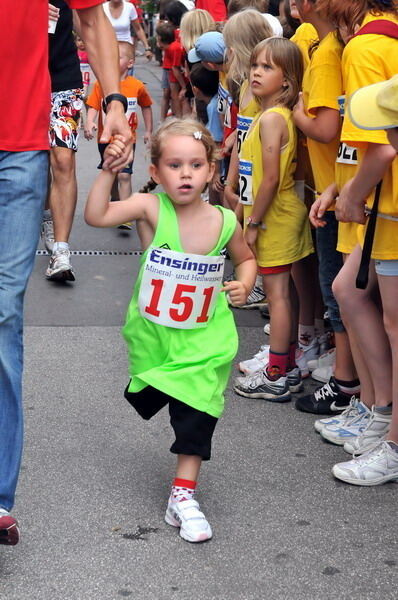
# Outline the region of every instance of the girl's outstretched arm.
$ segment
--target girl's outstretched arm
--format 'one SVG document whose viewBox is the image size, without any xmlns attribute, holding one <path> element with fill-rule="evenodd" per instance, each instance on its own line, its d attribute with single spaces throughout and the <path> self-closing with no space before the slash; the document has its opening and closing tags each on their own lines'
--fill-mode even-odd
<svg viewBox="0 0 398 600">
<path fill-rule="evenodd" d="M 234 265 L 236 276 L 236 280 L 225 282 L 223 289 L 228 293 L 232 304 L 237 306 L 245 304 L 247 298 L 255 283 L 257 271 L 257 264 L 254 256 L 244 238 L 241 226 L 237 223 L 235 231 L 227 246 L 228 251 Z"/>
<path fill-rule="evenodd" d="M 119 225 L 128 221 L 147 218 L 147 211 L 151 204 L 148 200 L 151 196 L 144 194 L 134 194 L 126 200 L 115 202 L 110 202 L 111 189 L 115 178 L 117 174 L 109 170 L 102 170 L 98 175 L 89 193 L 85 209 L 85 219 L 88 224 L 97 227 L 111 227 Z M 123 141 L 119 143 L 119 139 L 114 139 L 109 145 L 105 151 L 104 156 L 117 156 L 118 152 L 123 152 L 123 148 L 120 145 L 124 146 Z"/>
</svg>

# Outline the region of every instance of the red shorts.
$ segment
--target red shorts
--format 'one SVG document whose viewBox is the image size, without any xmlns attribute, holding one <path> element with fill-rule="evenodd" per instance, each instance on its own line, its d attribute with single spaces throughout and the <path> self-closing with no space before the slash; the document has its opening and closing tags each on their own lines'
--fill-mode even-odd
<svg viewBox="0 0 398 600">
<path fill-rule="evenodd" d="M 291 264 L 287 264 L 285 265 L 266 267 L 264 267 L 258 266 L 258 274 L 260 275 L 264 275 L 277 274 L 290 271 L 292 266 Z"/>
</svg>

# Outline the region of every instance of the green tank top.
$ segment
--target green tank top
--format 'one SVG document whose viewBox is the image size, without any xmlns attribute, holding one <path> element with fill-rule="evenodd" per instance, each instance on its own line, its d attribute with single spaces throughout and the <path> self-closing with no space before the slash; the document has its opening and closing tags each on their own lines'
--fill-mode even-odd
<svg viewBox="0 0 398 600">
<path fill-rule="evenodd" d="M 219 418 L 224 408 L 224 391 L 228 381 L 232 361 L 237 352 L 238 342 L 237 334 L 232 313 L 228 306 L 224 292 L 219 293 L 214 312 L 206 327 L 195 329 L 178 329 L 157 324 L 143 317 L 138 309 L 138 298 L 141 284 L 143 269 L 148 253 L 155 248 L 165 248 L 185 254 L 181 244 L 177 216 L 173 205 L 167 194 L 157 194 L 159 201 L 159 211 L 157 228 L 152 243 L 142 256 L 140 269 L 122 332 L 128 348 L 130 381 L 129 392 L 138 392 L 149 385 L 197 409 Z M 233 212 L 222 207 L 217 207 L 223 214 L 223 226 L 217 243 L 207 256 L 217 256 L 230 240 L 236 228 L 236 217 Z"/>
</svg>

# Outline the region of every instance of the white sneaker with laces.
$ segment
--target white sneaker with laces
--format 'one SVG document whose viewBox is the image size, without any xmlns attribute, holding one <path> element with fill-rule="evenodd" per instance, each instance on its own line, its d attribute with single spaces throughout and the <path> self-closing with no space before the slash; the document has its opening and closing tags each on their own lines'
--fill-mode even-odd
<svg viewBox="0 0 398 600">
<path fill-rule="evenodd" d="M 348 419 L 341 425 L 330 425 L 322 428 L 320 432 L 321 436 L 328 441 L 334 444 L 343 446 L 348 441 L 350 441 L 359 435 L 363 431 L 367 424 L 371 414 L 371 411 L 362 402 L 358 401 L 357 407 L 358 415 Z"/>
<path fill-rule="evenodd" d="M 54 237 L 54 230 L 53 223 L 52 219 L 47 219 L 42 221 L 41 228 L 41 237 L 43 241 L 45 247 L 48 252 L 52 253 L 55 240 Z"/>
<path fill-rule="evenodd" d="M 239 395 L 250 398 L 256 398 L 268 400 L 276 402 L 286 402 L 291 400 L 288 380 L 287 376 L 282 376 L 275 380 L 270 379 L 264 370 L 262 370 L 246 377 L 239 377 L 235 379 L 234 386 L 234 391 Z"/>
<path fill-rule="evenodd" d="M 72 266 L 70 263 L 70 254 L 69 250 L 65 249 L 54 251 L 51 257 L 48 267 L 46 271 L 46 278 L 51 280 L 66 281 L 75 281 L 75 277 Z"/>
<path fill-rule="evenodd" d="M 332 473 L 336 478 L 353 485 L 366 486 L 373 486 L 382 484 L 391 481 L 398 481 L 398 453 L 390 446 L 395 442 L 385 441 L 380 441 L 377 445 L 360 456 L 346 462 L 339 463 L 333 466 Z"/>
<path fill-rule="evenodd" d="M 331 366 L 327 366 L 325 367 L 319 367 L 312 371 L 311 376 L 315 381 L 318 381 L 322 383 L 327 383 L 333 375 L 333 367 Z"/>
<path fill-rule="evenodd" d="M 165 522 L 172 526 L 180 528 L 180 536 L 187 541 L 192 542 L 202 542 L 212 538 L 212 531 L 210 526 L 204 515 L 200 510 L 198 502 L 193 499 L 176 502 L 169 498 L 168 504 L 165 516 Z"/>
<path fill-rule="evenodd" d="M 308 369 L 313 372 L 314 370 L 322 367 L 333 367 L 335 362 L 336 350 L 335 348 L 332 348 L 317 358 L 307 361 Z"/>
<path fill-rule="evenodd" d="M 308 361 L 318 359 L 319 355 L 319 344 L 317 338 L 314 338 L 309 345 L 305 346 L 306 345 L 299 344 L 296 352 L 295 360 L 296 358 L 296 363 L 299 368 L 301 372 L 302 377 L 305 378 L 309 376 L 309 372 Z"/>
<path fill-rule="evenodd" d="M 245 361 L 241 361 L 238 366 L 240 371 L 246 375 L 249 375 L 264 368 L 268 362 L 269 352 L 270 345 L 262 345 L 257 353 L 252 358 Z"/>
<path fill-rule="evenodd" d="M 328 417 L 321 419 L 317 419 L 314 423 L 314 428 L 319 434 L 323 428 L 327 426 L 343 427 L 346 422 L 352 419 L 358 415 L 358 404 L 359 400 L 355 397 L 350 400 L 350 404 L 341 414 L 334 416 Z"/>
<path fill-rule="evenodd" d="M 372 407 L 372 411 L 365 427 L 358 436 L 344 443 L 343 449 L 348 453 L 358 455 L 365 452 L 378 443 L 387 435 L 391 422 L 392 414 L 383 414 L 375 411 L 375 407 Z"/>
</svg>

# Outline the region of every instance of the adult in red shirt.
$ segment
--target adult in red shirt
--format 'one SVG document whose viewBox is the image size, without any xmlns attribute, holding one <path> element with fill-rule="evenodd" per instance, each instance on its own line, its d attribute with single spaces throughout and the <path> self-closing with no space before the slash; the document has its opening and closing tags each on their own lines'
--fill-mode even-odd
<svg viewBox="0 0 398 600">
<path fill-rule="evenodd" d="M 3 92 L 0 96 L 0 320 L 0 543 L 14 545 L 19 541 L 18 523 L 9 513 L 13 506 L 21 458 L 23 437 L 21 385 L 22 377 L 22 359 L 23 299 L 28 279 L 32 269 L 39 236 L 43 208 L 47 190 L 48 162 L 48 134 L 50 107 L 50 82 L 48 70 L 48 41 L 49 7 L 47 0 L 2 0 L 0 4 L 0 49 Z M 118 50 L 113 30 L 101 7 L 101 0 L 67 0 L 70 7 L 78 10 L 81 23 L 81 33 L 85 41 L 91 64 L 101 84 L 105 96 L 119 93 Z M 113 134 L 121 134 L 128 143 L 124 154 L 116 159 L 108 159 L 105 166 L 116 170 L 128 162 L 131 136 L 121 99 L 109 102 L 102 140 L 106 143 Z"/>
<path fill-rule="evenodd" d="M 211 15 L 215 21 L 219 22 L 223 22 L 227 20 L 227 9 L 226 4 L 224 0 L 195 0 L 195 8 L 207 10 Z"/>
</svg>

